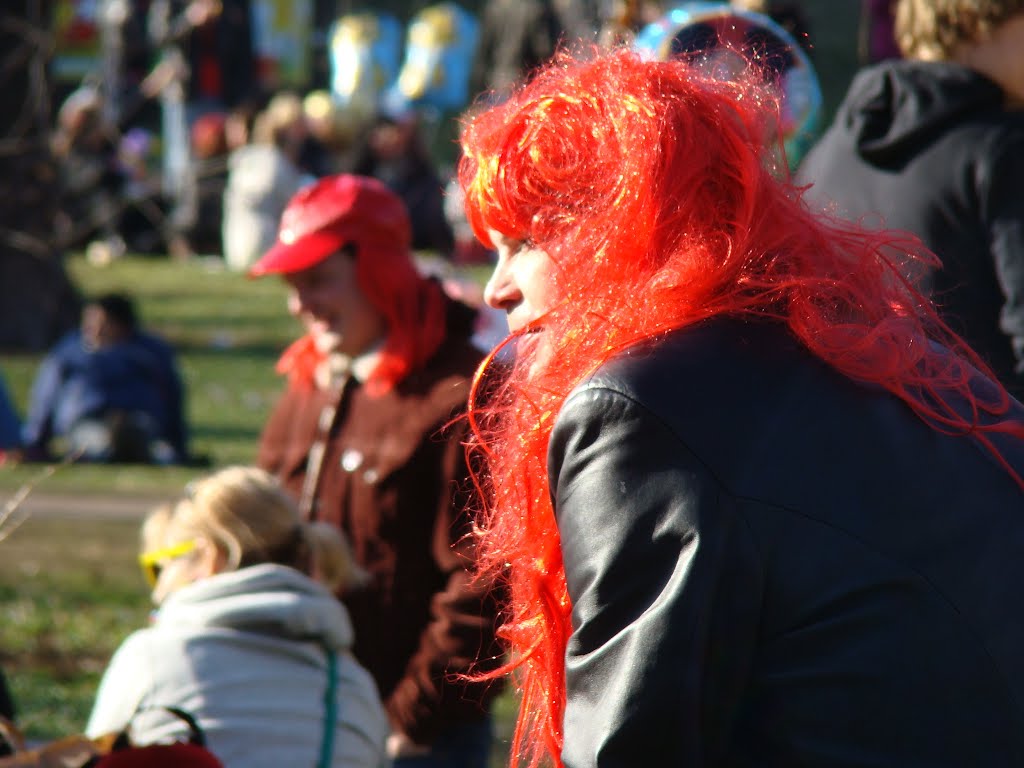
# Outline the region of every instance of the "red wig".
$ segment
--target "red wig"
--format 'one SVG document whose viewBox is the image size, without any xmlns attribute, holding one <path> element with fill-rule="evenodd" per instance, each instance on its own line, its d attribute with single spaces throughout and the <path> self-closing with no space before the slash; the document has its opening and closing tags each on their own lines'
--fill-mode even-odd
<svg viewBox="0 0 1024 768">
<path fill-rule="evenodd" d="M 390 391 L 415 370 L 421 369 L 440 347 L 446 333 L 445 300 L 439 283 L 420 274 L 411 255 L 411 226 L 406 206 L 396 194 L 375 178 L 346 174 L 323 178 L 292 197 L 283 213 L 277 243 L 250 269 L 250 276 L 295 272 L 311 267 L 350 246 L 359 289 L 386 322 L 387 334 L 376 364 L 366 383 L 369 393 L 375 396 Z M 323 357 L 308 334 L 291 345 L 278 362 L 277 371 L 288 374 L 293 384 L 312 389 L 315 369 Z"/>
<path fill-rule="evenodd" d="M 979 439 L 1024 487 L 990 441 L 993 432 L 1024 434 L 1024 426 L 1004 419 L 1010 400 L 1002 386 L 974 386 L 989 370 L 943 322 L 905 276 L 907 263 L 933 263 L 934 257 L 908 235 L 870 232 L 811 214 L 787 179 L 775 145 L 778 107 L 755 77 L 745 82 L 710 81 L 681 61 L 653 62 L 623 49 L 582 61 L 561 55 L 508 101 L 467 120 L 462 139 L 464 155 L 459 172 L 471 224 L 484 242 L 489 228 L 547 251 L 555 263 L 555 306 L 533 324 L 543 330 L 543 345 L 521 345 L 514 366 L 497 391 L 471 401 L 470 419 L 489 468 L 482 482 L 490 503 L 479 525 L 483 569 L 506 576 L 511 594 L 510 614 L 500 633 L 510 644 L 523 693 L 513 748 L 537 766 L 547 755 L 558 764 L 564 703 L 564 653 L 570 630 L 570 608 L 546 469 L 546 453 L 553 422 L 568 393 L 587 374 L 622 349 L 654 335 L 722 314 L 767 316 L 782 322 L 809 351 L 851 379 L 883 386 L 936 429 Z M 951 403 L 963 397 L 975 408 L 972 419 L 960 416 Z"/>
<path fill-rule="evenodd" d="M 377 363 L 366 383 L 369 392 L 375 396 L 390 391 L 411 373 L 422 368 L 437 351 L 444 339 L 446 330 L 445 303 L 443 290 L 437 282 L 420 274 L 409 253 L 385 259 L 372 253 L 362 254 L 357 252 L 356 278 L 361 290 L 373 306 L 387 319 L 388 333 Z"/>
</svg>

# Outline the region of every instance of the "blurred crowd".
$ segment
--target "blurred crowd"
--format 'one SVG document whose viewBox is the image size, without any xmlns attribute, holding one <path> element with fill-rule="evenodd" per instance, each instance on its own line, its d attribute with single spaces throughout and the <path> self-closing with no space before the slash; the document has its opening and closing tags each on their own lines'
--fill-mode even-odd
<svg viewBox="0 0 1024 768">
<path fill-rule="evenodd" d="M 521 76 L 548 59 L 560 44 L 609 44 L 630 40 L 664 16 L 671 4 L 646 0 L 490 0 L 475 15 L 453 2 L 423 7 L 404 27 L 394 16 L 368 8 L 340 15 L 337 4 L 317 2 L 309 19 L 295 13 L 294 23 L 306 27 L 303 77 L 282 78 L 283 64 L 269 66 L 257 43 L 267 12 L 259 0 L 115 0 L 86 4 L 92 9 L 93 33 L 101 42 L 97 59 L 80 83 L 61 79 L 52 145 L 60 166 L 61 200 L 57 234 L 63 248 L 85 251 L 99 263 L 129 252 L 167 254 L 180 259 L 204 254 L 222 256 L 229 267 L 244 270 L 271 242 L 285 201 L 304 184 L 332 173 L 349 172 L 379 177 L 405 200 L 413 218 L 414 248 L 458 261 L 479 262 L 491 256 L 471 236 L 458 203 L 445 205 L 445 193 L 454 197 L 455 140 L 461 115 L 469 108 L 501 99 Z M 767 14 L 807 52 L 814 51 L 807 16 L 799 1 L 745 1 L 734 6 Z M 889 51 L 872 30 L 870 51 Z"/>
<path fill-rule="evenodd" d="M 302 186 L 331 173 L 352 172 L 379 177 L 403 198 L 413 215 L 414 247 L 447 258 L 479 260 L 487 254 L 473 243 L 457 209 L 443 207 L 444 190 L 452 175 L 453 121 L 471 102 L 475 89 L 505 88 L 520 72 L 549 58 L 560 39 L 594 35 L 584 2 L 493 2 L 480 20 L 454 3 L 444 3 L 421 10 L 404 29 L 393 16 L 368 10 L 338 16 L 317 4 L 307 39 L 312 49 L 306 77 L 282 85 L 256 51 L 260 3 L 247 0 L 110 0 L 92 5 L 102 48 L 94 69 L 76 86 L 65 87 L 55 122 L 52 147 L 58 160 L 62 195 L 57 234 L 65 249 L 85 249 L 92 260 L 103 262 L 127 252 L 222 256 L 230 268 L 245 269 L 272 243 L 285 202 Z M 485 40 L 496 33 L 503 41 L 497 49 Z"/>
</svg>

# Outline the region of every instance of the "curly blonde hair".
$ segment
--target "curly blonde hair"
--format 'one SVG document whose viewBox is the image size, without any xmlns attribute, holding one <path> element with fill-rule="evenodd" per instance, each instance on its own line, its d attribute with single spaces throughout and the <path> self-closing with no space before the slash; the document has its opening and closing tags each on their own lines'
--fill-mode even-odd
<svg viewBox="0 0 1024 768">
<path fill-rule="evenodd" d="M 1024 0 L 898 0 L 895 11 L 894 33 L 897 43 L 904 56 L 916 59 L 942 61 L 953 59 L 958 46 L 982 42 L 996 29 L 1014 16 L 1024 12 Z"/>
</svg>

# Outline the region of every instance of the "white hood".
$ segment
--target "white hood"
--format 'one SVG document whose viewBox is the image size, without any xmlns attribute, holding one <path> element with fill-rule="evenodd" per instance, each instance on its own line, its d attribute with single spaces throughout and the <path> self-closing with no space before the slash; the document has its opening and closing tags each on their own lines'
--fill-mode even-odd
<svg viewBox="0 0 1024 768">
<path fill-rule="evenodd" d="M 209 577 L 179 589 L 167 598 L 157 614 L 156 625 L 171 628 L 222 628 L 301 641 L 314 642 L 336 650 L 349 650 L 353 642 L 353 628 L 347 611 L 335 596 L 318 583 L 292 568 L 271 564 L 263 564 Z"/>
</svg>

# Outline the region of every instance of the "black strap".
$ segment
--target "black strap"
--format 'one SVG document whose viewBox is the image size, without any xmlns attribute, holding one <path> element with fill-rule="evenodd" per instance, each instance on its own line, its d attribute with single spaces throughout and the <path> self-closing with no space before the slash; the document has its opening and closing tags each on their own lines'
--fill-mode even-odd
<svg viewBox="0 0 1024 768">
<path fill-rule="evenodd" d="M 312 519 L 318 484 L 327 450 L 327 442 L 348 383 L 352 377 L 346 377 L 337 387 L 333 397 L 322 409 L 318 419 L 316 437 L 307 457 L 306 469 L 299 501 L 299 512 L 305 520 Z"/>
</svg>

